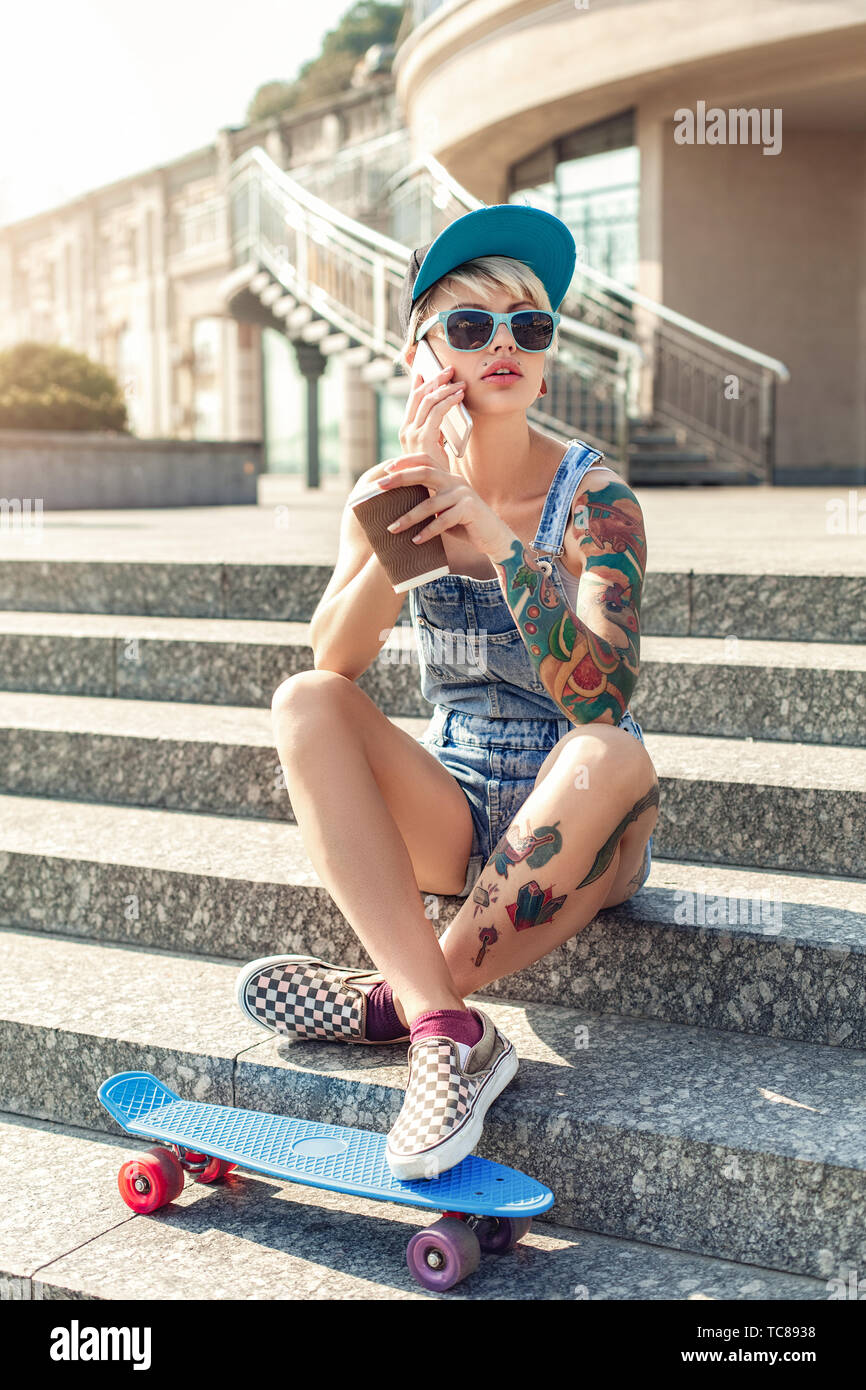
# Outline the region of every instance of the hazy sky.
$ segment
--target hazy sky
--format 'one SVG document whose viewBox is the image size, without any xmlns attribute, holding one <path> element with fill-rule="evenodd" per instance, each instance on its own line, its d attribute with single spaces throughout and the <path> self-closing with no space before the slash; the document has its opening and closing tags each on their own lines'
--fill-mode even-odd
<svg viewBox="0 0 866 1390">
<path fill-rule="evenodd" d="M 145 6 L 117 0 L 41 0 L 31 7 L 21 3 L 1 7 L 0 28 L 0 226 L 60 204 L 88 190 L 164 162 L 212 141 L 220 126 L 242 124 L 249 101 L 263 81 L 293 79 L 300 65 L 318 54 L 322 38 L 352 6 L 353 0 L 248 0 L 230 6 L 222 0 L 150 0 Z"/>
</svg>

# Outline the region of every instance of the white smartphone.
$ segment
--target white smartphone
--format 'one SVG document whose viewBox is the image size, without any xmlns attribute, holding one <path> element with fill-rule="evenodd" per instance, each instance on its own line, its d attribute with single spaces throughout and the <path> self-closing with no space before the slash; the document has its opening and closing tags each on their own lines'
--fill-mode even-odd
<svg viewBox="0 0 866 1390">
<path fill-rule="evenodd" d="M 462 457 L 468 444 L 473 424 L 472 417 L 461 401 L 447 411 L 441 423 L 441 431 L 456 457 Z M 410 369 L 413 374 L 419 372 L 426 383 L 442 371 L 444 364 L 439 361 L 425 339 L 421 339 L 418 343 L 415 355 Z"/>
</svg>

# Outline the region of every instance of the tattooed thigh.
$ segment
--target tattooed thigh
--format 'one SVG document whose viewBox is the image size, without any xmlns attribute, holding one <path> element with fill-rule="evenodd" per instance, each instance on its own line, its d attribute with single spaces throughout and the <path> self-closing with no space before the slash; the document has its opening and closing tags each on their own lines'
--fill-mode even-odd
<svg viewBox="0 0 866 1390">
<path fill-rule="evenodd" d="M 550 776 L 554 779 L 549 791 L 577 789 L 586 793 L 596 822 L 599 812 L 616 807 L 620 814 L 605 841 L 596 847 L 596 854 L 586 877 L 577 887 L 592 882 L 606 871 L 618 846 L 620 865 L 604 906 L 622 901 L 636 890 L 643 874 L 647 843 L 657 821 L 660 792 L 657 774 L 646 748 L 627 731 L 614 726 L 595 724 L 571 731 L 560 740 L 542 764 L 535 782 L 536 788 Z"/>
</svg>

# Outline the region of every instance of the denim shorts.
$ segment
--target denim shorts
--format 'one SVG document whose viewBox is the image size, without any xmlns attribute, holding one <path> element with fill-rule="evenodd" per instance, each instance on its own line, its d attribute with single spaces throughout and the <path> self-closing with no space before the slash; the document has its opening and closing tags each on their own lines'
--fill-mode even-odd
<svg viewBox="0 0 866 1390">
<path fill-rule="evenodd" d="M 437 705 L 434 715 L 419 742 L 459 781 L 469 804 L 473 825 L 473 838 L 464 886 L 458 896 L 467 898 L 498 841 L 532 791 L 535 778 L 550 750 L 574 726 L 567 718 L 490 718 Z M 642 732 L 629 711 L 619 723 L 643 744 Z M 642 886 L 651 870 L 652 835 L 647 847 Z"/>
</svg>

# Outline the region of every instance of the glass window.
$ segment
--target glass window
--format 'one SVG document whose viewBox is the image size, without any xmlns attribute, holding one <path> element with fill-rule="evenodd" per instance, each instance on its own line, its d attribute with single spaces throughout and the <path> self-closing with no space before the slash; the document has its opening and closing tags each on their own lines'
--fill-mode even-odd
<svg viewBox="0 0 866 1390">
<path fill-rule="evenodd" d="M 193 436 L 197 439 L 218 439 L 223 438 L 221 372 L 221 337 L 222 321 L 219 317 L 211 316 L 196 320 L 192 327 L 193 371 Z"/>
<path fill-rule="evenodd" d="M 508 200 L 540 208 L 561 218 L 570 227 L 576 242 L 579 260 L 629 285 L 636 285 L 638 256 L 639 151 L 634 141 L 633 112 L 626 112 L 557 139 L 512 167 L 510 180 L 512 191 Z"/>
<path fill-rule="evenodd" d="M 142 345 L 139 333 L 127 326 L 118 336 L 116 347 L 116 377 L 126 400 L 128 424 L 133 434 L 137 434 L 142 426 L 141 391 Z"/>
<path fill-rule="evenodd" d="M 638 250 L 638 211 L 639 153 L 636 146 L 564 162 L 557 166 L 557 198 L 556 213 L 572 230 L 581 260 L 613 277 L 632 286 L 636 284 Z"/>
<path fill-rule="evenodd" d="M 264 390 L 264 408 L 266 413 L 267 471 L 271 473 L 294 473 L 306 476 L 307 436 L 307 382 L 299 370 L 295 350 L 285 335 L 271 328 L 263 328 L 262 333 L 262 369 L 265 375 Z M 324 370 L 318 381 L 319 458 L 320 476 L 338 473 L 340 468 L 340 424 L 343 408 L 341 375 L 331 357 L 326 357 Z"/>
<path fill-rule="evenodd" d="M 196 374 L 202 376 L 215 374 L 218 366 L 220 350 L 221 319 L 215 317 L 197 319 L 193 326 L 193 346 Z"/>
<path fill-rule="evenodd" d="M 198 440 L 218 440 L 222 438 L 221 410 L 221 394 L 215 390 L 204 390 L 199 388 L 195 390 L 194 405 L 194 438 Z"/>
</svg>

